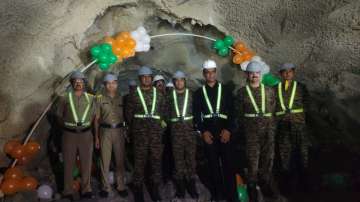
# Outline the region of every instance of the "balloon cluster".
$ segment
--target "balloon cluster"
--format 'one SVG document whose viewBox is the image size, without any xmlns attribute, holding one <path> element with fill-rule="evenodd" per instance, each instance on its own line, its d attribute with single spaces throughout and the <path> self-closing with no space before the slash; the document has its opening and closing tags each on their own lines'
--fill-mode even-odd
<svg viewBox="0 0 360 202">
<path fill-rule="evenodd" d="M 217 53 L 218 55 L 223 57 L 228 56 L 229 52 L 230 52 L 230 48 L 233 44 L 234 43 L 234 39 L 233 37 L 228 35 L 229 36 L 226 36 L 222 39 L 217 39 L 213 44 L 213 48 L 217 50 Z"/>
<path fill-rule="evenodd" d="M 19 164 L 23 165 L 27 163 L 39 152 L 40 148 L 40 144 L 34 141 L 31 141 L 23 145 L 22 145 L 20 141 L 16 140 L 9 140 L 4 146 L 4 153 L 5 153 L 18 160 Z"/>
<path fill-rule="evenodd" d="M 150 50 L 150 43 L 151 39 L 144 27 L 140 26 L 135 30 L 131 32 L 122 32 L 118 33 L 115 37 L 108 36 L 104 38 L 104 43 L 95 46 L 90 49 L 90 52 L 93 60 L 96 60 L 96 62 L 99 66 L 100 70 L 105 71 L 109 69 L 110 65 L 127 58 L 135 56 L 135 52 L 146 52 Z"/>
<path fill-rule="evenodd" d="M 251 60 L 251 59 L 254 55 L 254 53 L 246 47 L 246 46 L 243 42 L 239 41 L 235 43 L 233 47 L 234 48 L 233 50 L 234 54 L 233 59 L 233 63 L 238 64 L 240 64 L 247 61 Z"/>
<path fill-rule="evenodd" d="M 150 50 L 150 45 L 151 39 L 146 30 L 142 25 L 135 30 L 131 32 L 131 36 L 136 42 L 135 51 L 138 52 L 146 52 Z"/>
<path fill-rule="evenodd" d="M 5 172 L 4 176 L 4 180 L 1 185 L 0 188 L 2 192 L 6 195 L 12 195 L 18 192 L 25 191 L 31 191 L 36 190 L 36 189 L 38 185 L 38 181 L 34 178 L 30 176 L 26 176 L 24 177 L 22 170 L 17 167 L 11 167 L 13 168 L 8 168 Z"/>
<path fill-rule="evenodd" d="M 96 60 L 96 62 L 99 66 L 100 69 L 104 71 L 109 69 L 110 65 L 115 63 L 118 59 L 118 57 L 113 53 L 111 44 L 106 43 L 102 43 L 104 44 L 97 45 L 91 48 L 90 50 L 93 60 Z"/>
</svg>

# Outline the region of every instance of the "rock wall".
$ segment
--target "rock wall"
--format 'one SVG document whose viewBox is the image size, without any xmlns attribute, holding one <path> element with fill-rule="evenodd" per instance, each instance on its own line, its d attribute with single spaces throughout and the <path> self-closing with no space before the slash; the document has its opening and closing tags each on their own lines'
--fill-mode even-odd
<svg viewBox="0 0 360 202">
<path fill-rule="evenodd" d="M 313 101 L 310 119 L 313 133 L 323 144 L 344 143 L 357 151 L 360 140 L 357 136 L 360 126 L 360 109 L 357 105 L 360 101 L 360 92 L 358 87 L 360 83 L 360 2 L 356 0 L 269 0 L 265 1 L 257 0 L 139 0 L 49 0 L 45 1 L 29 0 L 2 0 L 0 4 L 0 22 L 1 32 L 0 59 L 2 66 L 0 73 L 0 149 L 9 138 L 22 137 L 50 100 L 62 78 L 73 69 L 89 62 L 88 50 L 91 45 L 99 41 L 106 35 L 112 35 L 120 31 L 132 30 L 141 25 L 145 25 L 152 35 L 162 33 L 177 31 L 193 32 L 216 37 L 229 34 L 245 42 L 271 65 L 273 73 L 276 73 L 276 67 L 283 62 L 294 62 L 300 66 L 297 71 L 298 79 L 308 85 Z M 231 63 L 230 58 L 220 59 L 209 49 L 210 43 L 202 40 L 187 38 L 167 38 L 153 41 L 154 50 L 148 53 L 140 54 L 126 62 L 114 66 L 114 71 L 134 70 L 140 64 L 149 64 L 165 72 L 170 72 L 179 67 L 188 71 L 195 86 L 201 76 L 199 68 L 203 59 L 210 57 L 215 59 L 221 66 L 221 78 L 226 81 L 233 81 L 237 86 L 242 84 L 243 78 L 240 69 Z M 93 84 L 102 75 L 98 70 L 93 70 L 88 73 Z M 44 120 L 42 129 L 36 132 L 39 137 L 46 138 L 47 124 Z M 7 158 L 0 153 L 0 164 L 7 164 Z"/>
</svg>

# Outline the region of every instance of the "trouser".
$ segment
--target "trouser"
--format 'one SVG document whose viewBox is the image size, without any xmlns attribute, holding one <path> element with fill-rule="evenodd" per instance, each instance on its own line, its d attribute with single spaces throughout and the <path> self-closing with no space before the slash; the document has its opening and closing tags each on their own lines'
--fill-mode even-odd
<svg viewBox="0 0 360 202">
<path fill-rule="evenodd" d="M 165 130 L 162 141 L 163 143 L 163 147 L 162 166 L 162 175 L 165 182 L 170 179 L 171 179 L 173 173 L 174 167 L 174 159 L 172 154 L 173 152 L 173 147 L 171 139 L 170 129 L 168 126 L 167 130 Z"/>
<path fill-rule="evenodd" d="M 101 128 L 100 134 L 101 134 L 100 140 L 101 144 L 101 181 L 103 186 L 103 190 L 107 191 L 107 192 L 111 191 L 111 187 L 109 183 L 109 167 L 110 165 L 112 152 L 114 153 L 115 161 L 115 173 L 117 186 L 117 190 L 121 191 L 125 189 L 124 179 L 125 169 L 125 165 L 124 161 L 125 155 L 125 129 L 121 128 L 112 129 L 108 128 Z"/>
<path fill-rule="evenodd" d="M 274 155 L 274 129 L 271 124 L 273 123 L 270 121 L 262 123 L 260 122 L 257 124 L 252 122 L 245 126 L 246 142 L 246 151 L 248 162 L 248 180 L 251 182 L 256 182 L 260 181 L 266 184 L 268 184 L 272 178 L 272 171 Z"/>
<path fill-rule="evenodd" d="M 159 124 L 149 124 L 144 121 L 140 121 L 132 126 L 132 133 L 134 137 L 134 176 L 133 180 L 134 186 L 140 187 L 143 185 L 145 176 L 144 177 L 146 164 L 149 160 L 151 167 L 152 174 L 151 179 L 154 184 L 160 184 L 161 180 L 161 163 L 163 147 L 162 146 L 162 137 L 163 131 Z"/>
<path fill-rule="evenodd" d="M 211 194 L 213 199 L 217 200 L 224 199 L 224 197 L 229 201 L 236 201 L 236 179 L 234 169 L 232 163 L 233 159 L 232 158 L 232 147 L 230 142 L 226 143 L 222 143 L 219 138 L 219 134 L 213 133 L 212 134 L 214 138 L 212 144 L 205 143 L 205 151 L 206 157 L 208 161 L 209 175 L 210 182 L 206 185 L 209 190 Z"/>
<path fill-rule="evenodd" d="M 73 182 L 73 177 L 72 175 L 74 167 L 75 167 L 77 152 L 79 153 L 80 161 L 81 181 L 81 185 L 82 193 L 91 192 L 90 177 L 91 179 L 91 169 L 93 149 L 93 136 L 90 130 L 85 132 L 79 133 L 75 133 L 67 131 L 64 131 L 62 141 L 63 145 L 62 146 L 64 162 L 64 189 L 63 193 L 66 195 L 73 194 L 73 190 L 72 186 Z"/>
<path fill-rule="evenodd" d="M 276 140 L 276 144 L 279 155 L 280 167 L 282 171 L 297 170 L 301 170 L 308 167 L 308 149 L 309 145 L 308 140 L 306 136 L 306 128 L 305 124 L 299 123 L 293 123 L 289 121 L 280 121 L 278 124 Z"/>
<path fill-rule="evenodd" d="M 175 163 L 175 168 L 174 179 L 178 180 L 188 179 L 187 180 L 194 178 L 196 171 L 196 131 L 186 131 L 176 128 L 172 128 L 172 135 L 173 155 Z"/>
</svg>

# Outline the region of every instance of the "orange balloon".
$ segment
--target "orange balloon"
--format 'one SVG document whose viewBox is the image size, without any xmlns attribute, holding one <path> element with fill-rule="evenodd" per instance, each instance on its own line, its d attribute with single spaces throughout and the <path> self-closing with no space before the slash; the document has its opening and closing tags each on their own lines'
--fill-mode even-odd
<svg viewBox="0 0 360 202">
<path fill-rule="evenodd" d="M 23 174 L 22 170 L 17 167 L 11 167 L 13 168 L 8 168 L 5 172 L 4 176 L 5 180 L 10 179 L 18 179 L 18 180 L 22 179 L 23 175 Z"/>
<path fill-rule="evenodd" d="M 242 57 L 243 61 L 249 61 L 253 56 L 253 54 L 249 53 L 245 53 L 247 54 L 243 54 Z"/>
<path fill-rule="evenodd" d="M 126 44 L 125 39 L 124 39 L 121 37 L 117 37 L 116 39 L 115 46 L 120 47 L 118 48 L 123 48 Z"/>
<path fill-rule="evenodd" d="M 10 195 L 14 194 L 20 190 L 20 180 L 16 179 L 7 179 L 2 183 L 0 188 L 5 195 Z"/>
<path fill-rule="evenodd" d="M 22 145 L 17 145 L 17 147 L 16 145 L 10 154 L 12 157 L 17 159 L 20 158 L 25 155 L 25 147 Z"/>
<path fill-rule="evenodd" d="M 33 177 L 27 176 L 29 177 L 24 177 L 21 181 L 20 188 L 21 186 L 21 190 L 25 191 L 29 191 L 34 190 L 36 189 L 38 185 L 38 181 Z"/>
<path fill-rule="evenodd" d="M 136 45 L 136 41 L 134 39 L 130 38 L 129 38 L 125 40 L 126 48 L 133 49 L 134 49 Z"/>
<path fill-rule="evenodd" d="M 131 34 L 128 32 L 122 32 L 117 36 L 119 36 L 124 39 L 126 39 L 131 38 Z"/>
<path fill-rule="evenodd" d="M 18 160 L 18 164 L 21 165 L 25 165 L 29 163 L 32 158 L 31 156 L 26 155 L 24 156 L 20 157 L 22 158 L 16 159 Z"/>
<path fill-rule="evenodd" d="M 9 140 L 4 146 L 4 153 L 9 154 L 13 151 L 15 147 L 21 145 L 21 142 L 17 140 Z"/>
<path fill-rule="evenodd" d="M 116 55 L 120 54 L 121 53 L 121 49 L 118 45 L 117 47 L 117 44 L 113 46 L 112 49 L 113 53 Z"/>
<path fill-rule="evenodd" d="M 244 43 L 240 41 L 239 41 L 235 43 L 234 46 L 235 49 L 240 52 L 245 51 L 247 49 Z"/>
<path fill-rule="evenodd" d="M 72 185 L 72 189 L 76 192 L 78 192 L 80 189 L 80 182 L 78 180 L 74 180 Z"/>
<path fill-rule="evenodd" d="M 25 153 L 29 155 L 33 155 L 37 153 L 40 149 L 40 144 L 34 141 L 33 142 L 29 142 L 23 146 L 25 146 Z"/>
<path fill-rule="evenodd" d="M 242 178 L 239 174 L 236 174 L 236 184 L 239 185 L 243 185 L 244 183 L 244 182 Z"/>
<path fill-rule="evenodd" d="M 131 50 L 127 48 L 125 48 L 121 50 L 120 56 L 124 58 L 128 58 L 131 54 Z"/>
<path fill-rule="evenodd" d="M 243 58 L 241 54 L 237 54 L 235 55 L 234 55 L 233 59 L 233 63 L 237 64 L 241 64 L 243 62 Z"/>
<path fill-rule="evenodd" d="M 111 38 L 113 37 L 106 36 L 104 39 L 104 42 L 110 44 L 111 45 L 115 44 L 115 39 Z"/>
</svg>

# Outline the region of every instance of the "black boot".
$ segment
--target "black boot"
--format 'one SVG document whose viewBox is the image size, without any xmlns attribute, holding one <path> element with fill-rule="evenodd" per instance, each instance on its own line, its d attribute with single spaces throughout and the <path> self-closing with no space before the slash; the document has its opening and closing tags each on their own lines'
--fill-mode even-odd
<svg viewBox="0 0 360 202">
<path fill-rule="evenodd" d="M 258 202 L 258 195 L 256 187 L 256 183 L 248 183 L 247 185 L 247 189 L 249 198 L 249 202 Z"/>
<path fill-rule="evenodd" d="M 176 197 L 181 199 L 185 198 L 185 184 L 184 180 L 175 180 L 176 193 Z"/>
<path fill-rule="evenodd" d="M 150 195 L 151 199 L 153 200 L 151 201 L 157 202 L 155 201 L 160 201 L 162 200 L 159 192 L 159 184 L 155 183 L 154 183 L 151 188 Z"/>
<path fill-rule="evenodd" d="M 199 194 L 198 194 L 196 186 L 195 179 L 191 178 L 192 179 L 187 180 L 186 184 L 187 186 L 187 190 L 189 194 L 192 197 L 190 198 L 197 199 L 199 198 Z"/>
<path fill-rule="evenodd" d="M 142 186 L 135 186 L 133 187 L 133 191 L 134 201 L 137 202 L 144 202 L 144 195 Z"/>
</svg>

